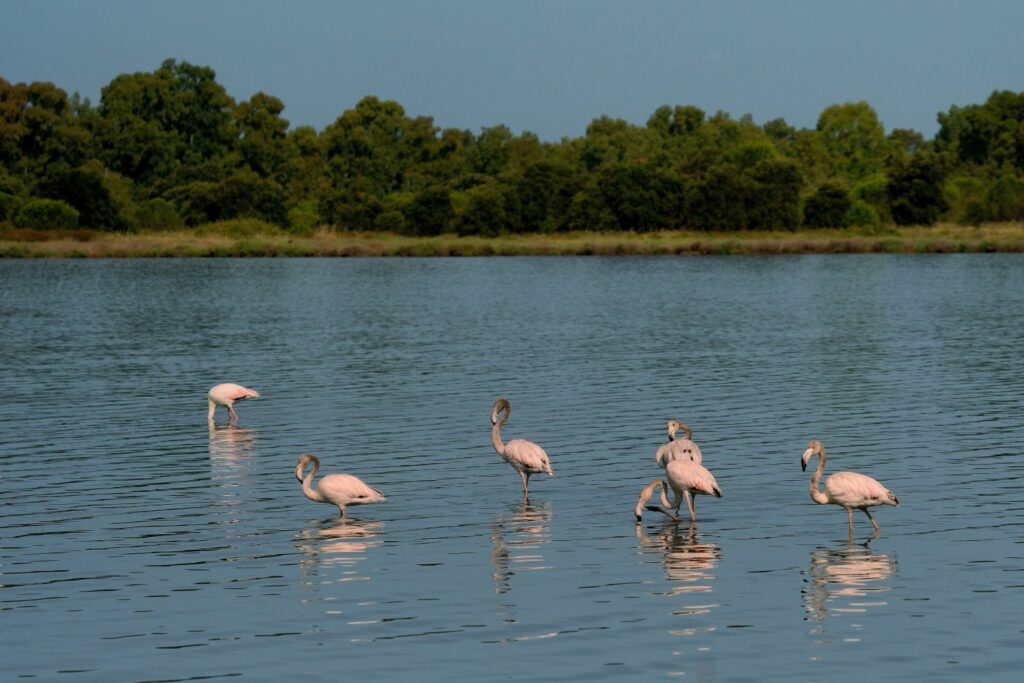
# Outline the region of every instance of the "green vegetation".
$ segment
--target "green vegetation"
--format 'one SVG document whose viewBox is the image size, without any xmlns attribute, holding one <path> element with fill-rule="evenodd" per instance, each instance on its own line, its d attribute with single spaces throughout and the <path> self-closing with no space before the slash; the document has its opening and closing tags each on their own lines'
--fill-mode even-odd
<svg viewBox="0 0 1024 683">
<path fill-rule="evenodd" d="M 628 232 L 623 231 L 510 234 L 492 237 L 445 234 L 429 237 L 373 232 L 342 232 L 323 228 L 299 236 L 253 219 L 239 219 L 210 224 L 194 230 L 124 233 L 83 230 L 42 230 L 20 229 L 0 230 L 0 257 L 111 257 L 338 256 L 342 257 L 385 256 L 649 255 L 764 255 L 818 253 L 870 253 L 1024 252 L 1024 223 L 988 224 L 978 227 L 943 224 L 930 227 L 862 227 L 851 229 L 823 229 L 788 232 L 773 231 L 721 232 L 674 231 Z"/>
<path fill-rule="evenodd" d="M 471 131 L 438 128 L 428 116 L 409 117 L 398 103 L 367 96 L 323 130 L 289 127 L 281 100 L 261 92 L 238 103 L 217 83 L 213 69 L 168 59 L 156 71 L 119 75 L 104 88 L 97 106 L 50 83 L 12 84 L 0 78 L 0 250 L 5 255 L 94 254 L 92 247 L 167 255 L 184 254 L 459 253 L 746 253 L 789 249 L 795 244 L 822 251 L 822 234 L 839 249 L 898 251 L 939 250 L 1018 249 L 1019 237 L 913 236 L 911 248 L 902 226 L 973 226 L 1024 219 L 1024 93 L 996 92 L 983 104 L 955 107 L 938 115 L 940 129 L 932 141 L 911 130 L 886 131 L 867 102 L 836 104 L 821 112 L 815 129 L 796 129 L 779 119 L 758 126 L 749 116 L 709 115 L 694 106 L 661 106 L 642 127 L 604 116 L 591 121 L 583 137 L 545 143 L 529 132 L 516 135 L 502 125 Z M 54 251 L 63 239 L 78 246 Z"/>
</svg>

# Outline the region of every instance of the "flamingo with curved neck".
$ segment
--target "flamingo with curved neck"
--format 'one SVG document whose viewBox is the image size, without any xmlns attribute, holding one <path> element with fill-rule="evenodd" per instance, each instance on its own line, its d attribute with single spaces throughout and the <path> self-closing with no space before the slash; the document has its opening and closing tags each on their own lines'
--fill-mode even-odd
<svg viewBox="0 0 1024 683">
<path fill-rule="evenodd" d="M 528 497 L 528 484 L 531 474 L 544 473 L 553 477 L 553 471 L 550 465 L 547 453 L 538 444 L 522 439 L 513 439 L 506 443 L 501 440 L 500 430 L 510 416 L 511 410 L 510 403 L 504 398 L 494 401 L 491 418 L 492 428 L 491 437 L 493 446 L 497 453 L 518 472 L 522 482 L 524 497 Z"/>
<path fill-rule="evenodd" d="M 683 459 L 700 464 L 702 460 L 702 455 L 699 447 L 692 440 L 692 431 L 687 425 L 673 419 L 667 422 L 667 432 L 669 441 L 658 449 L 655 455 L 658 465 L 664 469 L 671 460 Z M 676 434 L 681 429 L 685 435 L 683 439 L 676 440 Z"/>
<path fill-rule="evenodd" d="M 853 510 L 858 509 L 864 511 L 877 533 L 881 529 L 867 508 L 882 505 L 898 506 L 899 502 L 896 496 L 879 482 L 871 477 L 859 473 L 845 471 L 833 473 L 825 481 L 823 491 L 818 488 L 826 463 L 826 451 L 821 441 L 811 440 L 801 458 L 802 470 L 806 471 L 807 464 L 810 458 L 817 455 L 820 459 L 810 481 L 809 490 L 811 499 L 819 505 L 836 504 L 846 509 L 848 513 L 849 537 L 851 543 L 853 538 Z"/>
<path fill-rule="evenodd" d="M 300 456 L 295 469 L 295 476 L 302 484 L 303 495 L 312 501 L 333 504 L 339 507 L 340 517 L 345 517 L 346 506 L 379 503 L 386 499 L 379 490 L 369 486 L 357 477 L 347 474 L 327 474 L 320 478 L 317 488 L 313 489 L 312 482 L 320 467 L 320 461 L 316 456 L 307 453 Z M 304 476 L 304 471 L 309 464 L 313 464 L 310 472 Z"/>
<path fill-rule="evenodd" d="M 646 506 L 646 510 L 661 512 L 674 521 L 680 521 L 676 515 L 670 512 L 668 508 L 678 509 L 681 503 L 678 497 L 678 491 L 674 491 L 677 496 L 673 504 L 670 504 L 667 498 L 666 492 L 669 486 L 664 480 L 656 479 L 650 482 L 640 493 L 637 503 L 634 510 L 637 522 L 642 521 L 642 513 Z M 651 505 L 646 505 L 655 492 L 660 486 L 660 492 L 661 506 Z"/>
</svg>

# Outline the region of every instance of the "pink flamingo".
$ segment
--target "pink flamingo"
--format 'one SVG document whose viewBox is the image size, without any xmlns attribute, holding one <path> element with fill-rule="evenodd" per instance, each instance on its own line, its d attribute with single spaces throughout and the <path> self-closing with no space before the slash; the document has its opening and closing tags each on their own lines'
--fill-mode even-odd
<svg viewBox="0 0 1024 683">
<path fill-rule="evenodd" d="M 669 485 L 673 491 L 674 497 L 673 507 L 677 513 L 683 499 L 686 500 L 691 522 L 696 522 L 695 503 L 697 494 L 711 495 L 721 499 L 722 492 L 713 475 L 701 465 L 687 460 L 674 460 L 667 463 L 666 470 Z M 641 519 L 642 510 L 647 501 L 653 494 L 659 483 L 661 484 L 661 499 L 664 506 L 669 507 L 665 493 L 666 487 L 665 482 L 654 479 L 641 493 L 635 511 L 638 521 Z M 678 516 L 669 513 L 666 509 L 650 505 L 647 509 L 663 512 L 678 522 Z"/>
<path fill-rule="evenodd" d="M 811 440 L 801 459 L 802 470 L 806 472 L 806 467 L 810 458 L 815 455 L 819 455 L 819 463 L 811 479 L 809 490 L 811 499 L 818 504 L 837 504 L 848 511 L 849 535 L 851 543 L 853 538 L 853 509 L 860 509 L 867 515 L 877 533 L 881 529 L 867 508 L 882 505 L 897 506 L 899 502 L 896 496 L 875 479 L 859 473 L 846 471 L 834 473 L 826 479 L 824 492 L 818 489 L 819 482 L 825 468 L 826 452 L 822 443 L 817 440 Z"/>
<path fill-rule="evenodd" d="M 687 425 L 672 419 L 667 422 L 667 430 L 669 441 L 658 449 L 655 456 L 659 466 L 665 468 L 668 462 L 677 459 L 685 459 L 698 464 L 702 463 L 702 455 L 700 449 L 692 440 L 692 431 Z M 676 440 L 675 435 L 678 430 L 684 431 L 685 438 Z"/>
<path fill-rule="evenodd" d="M 216 406 L 223 406 L 227 408 L 229 415 L 229 424 L 238 421 L 238 416 L 233 408 L 233 404 L 250 398 L 257 398 L 261 395 L 257 391 L 232 383 L 223 383 L 215 386 L 208 391 L 208 403 L 209 407 L 208 420 L 213 422 Z"/>
<path fill-rule="evenodd" d="M 506 444 L 501 441 L 500 430 L 503 424 L 508 420 L 511 410 L 510 403 L 505 399 L 497 399 L 493 406 L 491 419 L 492 425 L 492 443 L 497 453 L 519 473 L 523 485 L 524 497 L 528 497 L 528 482 L 531 474 L 544 473 L 553 477 L 553 471 L 549 463 L 548 455 L 538 444 L 522 439 L 513 439 Z"/>
<path fill-rule="evenodd" d="M 357 505 L 383 502 L 386 497 L 378 490 L 369 486 L 357 477 L 347 474 L 328 474 L 321 478 L 316 489 L 312 488 L 312 481 L 319 470 L 320 462 L 316 456 L 307 453 L 300 456 L 295 469 L 295 478 L 302 482 L 302 489 L 305 496 L 312 501 L 338 505 L 341 517 L 345 517 L 345 505 Z M 312 468 L 309 474 L 303 477 L 304 469 L 312 462 Z"/>
</svg>

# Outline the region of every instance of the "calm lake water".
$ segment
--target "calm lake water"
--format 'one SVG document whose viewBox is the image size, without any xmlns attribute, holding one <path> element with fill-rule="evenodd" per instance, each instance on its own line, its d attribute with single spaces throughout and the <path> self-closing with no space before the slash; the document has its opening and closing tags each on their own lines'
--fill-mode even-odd
<svg viewBox="0 0 1024 683">
<path fill-rule="evenodd" d="M 1015 680 L 1024 662 L 1024 257 L 1013 255 L 510 259 L 0 261 L 1 679 L 54 681 L 305 680 L 660 680 Z M 699 499 L 695 527 L 650 513 L 637 526 L 632 510 L 641 486 L 662 474 L 653 461 L 669 417 L 688 423 L 725 497 Z M 899 496 L 901 506 L 876 510 L 882 533 L 866 545 L 871 525 L 857 512 L 855 544 L 848 545 L 845 510 L 813 504 L 799 459 L 811 437 L 825 442 L 829 472 L 850 469 L 873 475 Z M 335 508 L 306 500 L 292 472 L 300 453 L 317 453 L 325 471 L 354 473 L 389 496 L 385 504 L 355 508 L 340 522 Z M 502 436 L 531 438 L 548 450 L 556 476 L 535 476 L 526 502 L 517 475 L 489 445 L 491 403 L 508 397 L 514 409 Z M 258 389 L 263 398 L 238 405 L 240 424 L 207 428 L 205 391 L 226 380 Z"/>
</svg>

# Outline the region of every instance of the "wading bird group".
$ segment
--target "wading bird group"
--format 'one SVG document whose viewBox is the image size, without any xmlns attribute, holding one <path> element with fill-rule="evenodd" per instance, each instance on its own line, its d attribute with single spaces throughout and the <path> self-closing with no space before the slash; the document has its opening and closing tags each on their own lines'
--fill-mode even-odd
<svg viewBox="0 0 1024 683">
<path fill-rule="evenodd" d="M 655 460 L 666 476 L 652 480 L 641 490 L 634 511 L 638 523 L 642 521 L 643 509 L 659 512 L 676 522 L 680 521 L 679 512 L 682 502 L 686 502 L 691 525 L 696 522 L 696 496 L 700 494 L 722 499 L 723 493 L 711 472 L 702 463 L 702 452 L 693 439 L 693 432 L 687 425 L 673 419 L 666 422 L 668 441 L 655 452 Z M 811 439 L 801 458 L 801 467 L 805 472 L 809 459 L 818 455 L 818 465 L 810 480 L 810 499 L 821 505 L 836 504 L 848 512 L 849 539 L 853 540 L 853 510 L 861 510 L 866 514 L 876 533 L 881 529 L 867 508 L 883 505 L 898 506 L 898 498 L 874 478 L 855 472 L 836 472 L 825 480 L 823 492 L 819 487 L 826 461 L 826 451 L 821 441 Z M 295 469 L 295 475 L 307 499 L 337 506 L 341 517 L 345 517 L 347 506 L 377 503 L 385 500 L 384 494 L 351 474 L 328 474 L 321 477 L 314 489 L 313 481 L 320 467 L 320 459 L 309 453 L 300 456 Z M 519 475 L 525 500 L 529 495 L 529 481 L 532 474 L 554 475 L 548 455 L 538 444 L 521 438 L 503 442 L 500 431 L 511 415 L 511 404 L 501 397 L 493 403 L 491 415 L 491 438 L 494 449 Z M 236 384 L 219 384 L 208 391 L 209 420 L 212 424 L 217 406 L 227 407 L 230 425 L 239 419 L 232 405 L 247 399 L 260 397 L 258 392 Z M 647 504 L 658 493 L 661 505 Z M 673 495 L 672 503 L 668 499 L 669 489 Z M 684 438 L 675 438 L 681 430 Z"/>
</svg>

